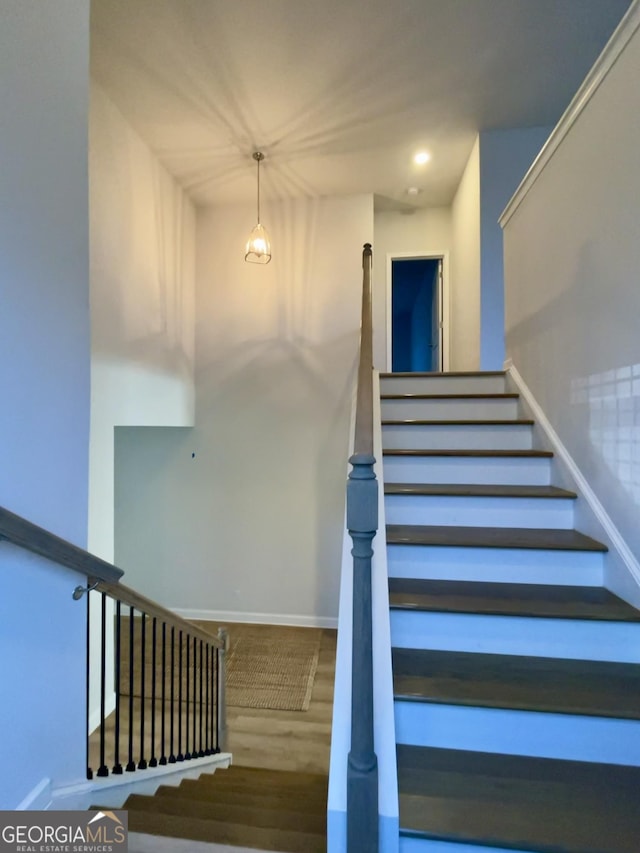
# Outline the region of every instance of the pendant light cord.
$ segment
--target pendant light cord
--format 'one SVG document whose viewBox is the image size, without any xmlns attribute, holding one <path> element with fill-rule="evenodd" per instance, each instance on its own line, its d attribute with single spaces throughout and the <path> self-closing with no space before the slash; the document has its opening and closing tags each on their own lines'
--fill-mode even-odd
<svg viewBox="0 0 640 853">
<path fill-rule="evenodd" d="M 255 151 L 253 154 L 253 158 L 257 164 L 257 223 L 260 224 L 260 162 L 264 159 L 264 155 L 259 151 Z"/>
<path fill-rule="evenodd" d="M 257 160 L 257 221 L 260 225 L 260 162 L 262 158 L 260 156 Z"/>
</svg>

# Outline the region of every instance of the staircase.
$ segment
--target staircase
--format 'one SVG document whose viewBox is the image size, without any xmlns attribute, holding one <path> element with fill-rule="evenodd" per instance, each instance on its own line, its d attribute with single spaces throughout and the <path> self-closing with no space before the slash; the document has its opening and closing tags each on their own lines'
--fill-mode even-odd
<svg viewBox="0 0 640 853">
<path fill-rule="evenodd" d="M 450 853 L 496 850 L 577 853 L 639 853 L 640 842 L 640 613 L 601 586 L 606 546 L 572 529 L 576 494 L 551 485 L 551 453 L 532 449 L 533 421 L 521 418 L 517 394 L 506 393 L 504 373 L 476 374 L 386 374 L 380 377 L 395 709 L 400 801 L 400 851 Z"/>
<path fill-rule="evenodd" d="M 324 853 L 326 846 L 327 777 L 320 774 L 232 766 L 225 770 L 202 775 L 196 780 L 184 780 L 177 786 L 160 786 L 153 796 L 131 795 L 122 806 L 128 813 L 129 830 L 133 832 L 245 848 L 286 853 Z"/>
</svg>

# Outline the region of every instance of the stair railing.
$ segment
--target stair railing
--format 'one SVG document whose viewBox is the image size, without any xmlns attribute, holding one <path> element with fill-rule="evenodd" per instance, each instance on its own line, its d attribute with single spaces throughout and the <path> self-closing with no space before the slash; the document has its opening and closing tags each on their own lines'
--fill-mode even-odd
<svg viewBox="0 0 640 853">
<path fill-rule="evenodd" d="M 374 748 L 372 622 L 372 590 L 371 577 L 373 552 L 372 543 L 378 524 L 378 486 L 374 470 L 373 433 L 373 371 L 371 278 L 372 264 L 371 244 L 366 243 L 363 252 L 363 281 L 361 331 L 357 386 L 354 451 L 349 461 L 352 467 L 347 484 L 346 508 L 347 526 L 353 545 L 353 591 L 351 741 L 347 767 L 347 848 L 349 852 L 378 850 L 378 774 L 376 754 Z"/>
<path fill-rule="evenodd" d="M 122 570 L 0 506 L 0 538 L 86 576 L 88 586 L 77 586 L 70 594 L 79 602 L 87 591 L 87 686 L 87 777 L 103 777 L 210 756 L 226 749 L 225 663 L 228 639 L 225 629 L 219 628 L 217 637 L 120 583 Z M 90 696 L 99 694 L 99 708 L 90 709 Z M 93 690 L 95 678 L 98 690 Z"/>
</svg>

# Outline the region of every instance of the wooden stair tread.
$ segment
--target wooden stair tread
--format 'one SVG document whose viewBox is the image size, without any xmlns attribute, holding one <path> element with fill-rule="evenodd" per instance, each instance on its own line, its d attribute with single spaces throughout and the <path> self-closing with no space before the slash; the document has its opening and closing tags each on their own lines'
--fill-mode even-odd
<svg viewBox="0 0 640 853">
<path fill-rule="evenodd" d="M 380 372 L 380 378 L 395 378 L 399 377 L 410 378 L 435 378 L 468 377 L 505 376 L 507 371 L 501 370 L 495 371 L 460 371 L 438 372 Z"/>
<path fill-rule="evenodd" d="M 553 486 L 540 485 L 462 484 L 399 483 L 384 483 L 384 493 L 391 495 L 417 495 L 507 497 L 526 498 L 564 498 L 575 499 L 578 495 L 574 492 Z"/>
<path fill-rule="evenodd" d="M 392 652 L 395 697 L 417 701 L 633 719 L 640 719 L 640 666 L 635 664 L 493 654 L 394 648 Z"/>
<path fill-rule="evenodd" d="M 272 786 L 259 790 L 252 788 L 246 789 L 236 786 L 214 788 L 198 780 L 185 779 L 176 787 L 165 785 L 159 787 L 155 795 L 158 799 L 171 798 L 186 800 L 197 800 L 205 802 L 236 803 L 241 800 L 247 807 L 269 808 L 281 808 L 284 803 L 288 803 L 289 810 L 304 813 L 313 813 L 326 808 L 327 795 L 320 795 L 302 790 L 296 791 L 296 796 L 292 798 L 290 789 L 283 791 Z"/>
<path fill-rule="evenodd" d="M 143 811 L 149 813 L 171 815 L 236 824 L 277 829 L 290 829 L 294 827 L 299 831 L 321 834 L 325 831 L 326 817 L 326 804 L 315 812 L 307 813 L 286 808 L 286 803 L 277 807 L 267 808 L 245 803 L 239 796 L 232 802 L 220 802 L 213 800 L 205 800 L 137 795 L 132 795 L 126 800 L 125 808 L 129 811 Z"/>
<path fill-rule="evenodd" d="M 299 831 L 265 827 L 255 827 L 239 824 L 223 822 L 138 810 L 130 810 L 128 816 L 128 831 L 145 834 L 186 839 L 224 845 L 246 847 L 264 851 L 276 851 L 280 853 L 326 853 L 326 834 L 306 833 Z"/>
<path fill-rule="evenodd" d="M 414 457 L 460 457 L 483 458 L 550 458 L 554 455 L 551 451 L 539 450 L 523 450 L 463 449 L 391 449 L 383 448 L 383 456 Z"/>
<path fill-rule="evenodd" d="M 401 834 L 441 840 L 491 845 L 548 853 L 637 853 L 640 833 L 640 811 L 637 807 L 637 792 L 640 788 L 640 768 L 481 753 L 400 745 L 398 749 L 398 766 Z"/>
<path fill-rule="evenodd" d="M 326 842 L 327 777 L 321 774 L 297 773 L 290 771 L 264 770 L 242 767 L 204 774 L 197 780 L 183 779 L 178 786 L 161 785 L 153 796 L 131 795 L 123 806 L 129 813 L 129 827 L 131 831 L 266 850 L 296 853 L 302 850 L 312 853 L 325 853 Z"/>
<path fill-rule="evenodd" d="M 442 393 L 436 394 L 414 393 L 408 392 L 406 393 L 384 393 L 379 396 L 381 400 L 409 399 L 432 400 L 438 400 L 442 399 L 451 400 L 459 399 L 462 400 L 471 400 L 476 399 L 480 400 L 493 399 L 507 400 L 511 399 L 515 400 L 519 398 L 519 394 L 510 392 L 462 393 Z"/>
<path fill-rule="evenodd" d="M 395 426 L 414 426 L 418 425 L 423 426 L 504 426 L 523 425 L 530 426 L 534 424 L 533 419 L 454 419 L 450 420 L 416 419 L 383 419 L 380 423 L 384 426 L 394 425 Z"/>
<path fill-rule="evenodd" d="M 285 770 L 278 770 L 267 768 L 256 768 L 232 764 L 227 768 L 218 770 L 214 773 L 203 774 L 199 777 L 198 782 L 225 785 L 240 780 L 248 784 L 253 783 L 263 785 L 276 784 L 279 789 L 291 787 L 297 790 L 303 789 L 316 788 L 326 792 L 328 788 L 328 775 L 320 773 L 291 771 Z"/>
<path fill-rule="evenodd" d="M 575 530 L 557 529 L 469 527 L 440 525 L 436 526 L 414 525 L 386 525 L 387 544 L 393 544 L 456 547 L 469 547 L 554 550 L 607 551 L 607 546 Z"/>
<path fill-rule="evenodd" d="M 390 608 L 395 609 L 474 614 L 633 622 L 640 622 L 640 612 L 624 601 L 602 587 L 583 587 L 527 584 L 493 583 L 470 581 L 450 581 L 389 578 Z"/>
</svg>

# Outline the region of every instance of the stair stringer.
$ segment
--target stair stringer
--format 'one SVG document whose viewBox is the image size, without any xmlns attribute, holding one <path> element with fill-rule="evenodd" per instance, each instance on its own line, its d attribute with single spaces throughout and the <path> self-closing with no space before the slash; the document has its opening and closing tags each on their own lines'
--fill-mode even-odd
<svg viewBox="0 0 640 853">
<path fill-rule="evenodd" d="M 139 771 L 90 780 L 76 784 L 52 789 L 50 803 L 45 807 L 50 810 L 85 810 L 98 801 L 102 806 L 121 807 L 130 794 L 138 794 L 153 795 L 160 785 L 178 786 L 185 779 L 198 779 L 201 775 L 214 773 L 219 769 L 225 769 L 232 764 L 232 753 L 221 753 L 184 762 L 169 764 Z"/>
<path fill-rule="evenodd" d="M 576 491 L 579 497 L 575 505 L 575 523 L 583 532 L 605 543 L 610 548 L 604 559 L 604 586 L 634 606 L 640 608 L 640 564 L 588 481 L 565 446 L 530 389 L 512 361 L 508 359 L 505 363 L 507 388 L 519 392 L 522 413 L 534 420 L 533 446 L 540 449 L 553 451 L 552 470 L 553 481 L 558 485 Z"/>
</svg>

